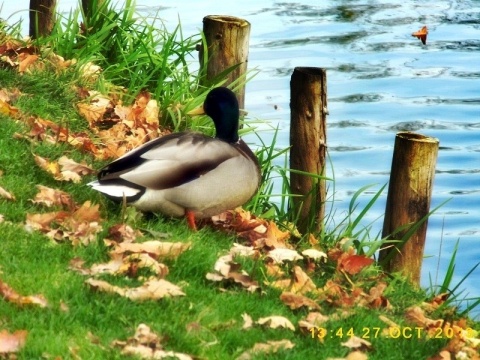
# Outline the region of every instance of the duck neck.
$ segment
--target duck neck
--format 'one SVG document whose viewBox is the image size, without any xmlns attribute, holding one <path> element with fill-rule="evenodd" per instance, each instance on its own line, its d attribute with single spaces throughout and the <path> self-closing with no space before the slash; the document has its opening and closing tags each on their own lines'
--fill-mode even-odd
<svg viewBox="0 0 480 360">
<path fill-rule="evenodd" d="M 236 143 L 239 138 L 238 134 L 239 118 L 239 112 L 234 109 L 224 109 L 224 111 L 219 118 L 214 120 L 216 129 L 216 138 L 225 141 L 229 143 Z"/>
</svg>

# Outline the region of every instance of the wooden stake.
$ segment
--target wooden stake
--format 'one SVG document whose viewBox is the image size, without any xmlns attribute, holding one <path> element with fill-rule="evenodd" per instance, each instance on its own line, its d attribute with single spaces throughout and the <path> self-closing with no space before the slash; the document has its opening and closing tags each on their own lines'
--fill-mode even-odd
<svg viewBox="0 0 480 360">
<path fill-rule="evenodd" d="M 327 103 L 326 69 L 312 67 L 296 67 L 291 78 L 291 100 L 290 104 L 291 112 L 290 135 L 290 167 L 293 169 L 318 175 L 324 175 L 326 159 L 326 125 Z M 294 211 L 300 210 L 298 228 L 303 233 L 320 230 L 323 226 L 326 191 L 325 180 L 291 172 L 290 177 L 291 193 L 301 196 L 292 198 Z"/>
<path fill-rule="evenodd" d="M 56 0 L 30 0 L 29 22 L 29 35 L 33 38 L 37 38 L 46 36 L 50 35 L 54 25 L 55 21 L 55 14 Z"/>
<path fill-rule="evenodd" d="M 438 139 L 411 132 L 401 132 L 396 135 L 385 215 L 382 236 L 392 239 L 400 239 L 405 235 L 412 225 L 424 219 L 429 213 L 434 176 L 439 144 Z M 414 285 L 419 286 L 427 226 L 426 219 L 403 245 L 396 245 L 388 244 L 380 250 L 379 263 L 384 262 L 383 266 L 386 271 L 391 272 L 399 271 L 406 275 Z"/>
<path fill-rule="evenodd" d="M 247 68 L 249 47 L 250 23 L 246 20 L 231 16 L 215 15 L 210 15 L 203 18 L 203 30 L 208 50 L 208 58 L 206 64 L 206 69 L 203 69 L 204 73 L 203 84 L 208 86 L 212 82 L 219 82 L 218 76 L 230 68 L 238 66 L 228 74 L 225 86 L 229 85 L 233 82 L 239 80 L 244 84 L 236 90 L 240 108 L 244 110 L 245 100 L 245 84 Z M 204 57 L 205 53 L 204 49 L 200 48 L 200 59 L 201 67 L 205 62 Z"/>
</svg>

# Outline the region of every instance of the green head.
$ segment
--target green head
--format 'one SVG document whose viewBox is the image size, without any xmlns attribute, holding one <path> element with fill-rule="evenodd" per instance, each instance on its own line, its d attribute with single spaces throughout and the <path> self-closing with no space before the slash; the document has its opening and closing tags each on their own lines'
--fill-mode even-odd
<svg viewBox="0 0 480 360">
<path fill-rule="evenodd" d="M 218 87 L 211 90 L 206 97 L 203 108 L 206 114 L 211 117 L 215 125 L 216 131 L 216 138 L 217 138 L 230 143 L 234 143 L 238 141 L 239 111 L 238 101 L 235 94 L 230 90 L 224 87 Z"/>
</svg>

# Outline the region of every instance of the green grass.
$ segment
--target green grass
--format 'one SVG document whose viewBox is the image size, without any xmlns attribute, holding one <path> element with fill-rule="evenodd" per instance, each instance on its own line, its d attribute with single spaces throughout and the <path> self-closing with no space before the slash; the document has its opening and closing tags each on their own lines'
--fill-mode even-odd
<svg viewBox="0 0 480 360">
<path fill-rule="evenodd" d="M 378 315 L 384 315 L 405 327 L 410 326 L 403 317 L 406 307 L 419 304 L 434 295 L 411 287 L 401 276 L 382 277 L 389 284 L 384 294 L 392 305 L 391 309 L 356 308 L 346 319 L 327 322 L 324 326 L 329 331 L 323 343 L 298 330 L 297 322 L 309 313 L 305 308 L 292 311 L 279 299 L 281 291 L 269 286 L 264 261 L 249 259 L 237 259 L 244 269 L 260 283 L 261 291 L 249 293 L 238 287 L 211 282 L 204 277 L 212 271 L 216 260 L 228 251 L 237 238 L 209 227 L 191 233 L 183 220 L 165 218 L 158 216 L 128 217 L 129 224 L 145 233 L 165 234 L 165 241 L 192 242 L 192 248 L 175 259 L 164 261 L 169 268 L 168 280 L 181 286 L 186 296 L 156 301 L 134 302 L 122 297 L 93 291 L 84 283 L 86 277 L 69 269 L 70 260 L 81 257 L 89 265 L 108 261 L 108 250 L 103 242 L 109 227 L 122 222 L 122 209 L 85 185 L 93 176 L 87 177 L 80 183 L 58 182 L 35 164 L 32 153 L 53 159 L 66 155 L 80 161 L 93 162 L 92 157 L 64 144 L 32 143 L 14 136 L 27 130 L 24 122 L 0 114 L 0 186 L 15 195 L 16 201 L 0 200 L 0 213 L 5 220 L 0 226 L 0 279 L 22 295 L 43 294 L 50 307 L 20 306 L 0 299 L 0 330 L 29 330 L 26 346 L 17 354 L 20 359 L 64 358 L 101 359 L 124 359 L 119 350 L 110 348 L 111 341 L 130 338 L 139 324 L 144 323 L 163 338 L 162 347 L 206 359 L 235 359 L 256 343 L 285 339 L 295 342 L 295 349 L 282 351 L 275 357 L 289 359 L 344 357 L 351 351 L 343 345 L 351 328 L 357 336 L 368 336 L 373 348 L 368 353 L 369 359 L 423 359 L 435 355 L 447 343 L 447 339 L 426 339 L 372 337 L 376 327 L 386 328 Z M 184 62 L 192 50 L 190 40 L 181 38 L 181 28 L 170 34 L 163 29 L 155 30 L 145 22 L 137 23 L 130 9 L 117 13 L 105 9 L 107 16 L 93 15 L 92 31 L 88 36 L 77 32 L 80 12 L 73 12 L 57 26 L 51 38 L 42 40 L 51 44 L 56 51 L 63 49 L 65 57 L 77 57 L 80 64 L 92 60 L 100 62 L 105 70 L 95 84 L 85 84 L 75 69 L 58 72 L 52 69 L 20 75 L 12 70 L 0 68 L 1 88 L 17 89 L 22 93 L 14 104 L 24 114 L 23 119 L 31 115 L 51 120 L 74 131 L 89 131 L 86 123 L 78 113 L 75 104 L 80 100 L 72 85 L 94 87 L 100 90 L 127 88 L 127 98 L 146 86 L 160 101 L 162 115 L 175 130 L 187 127 L 185 112 L 201 103 L 208 89 L 200 87 L 196 76 L 185 69 Z M 31 202 L 37 192 L 37 183 L 66 191 L 80 204 L 88 200 L 100 205 L 103 229 L 91 245 L 74 247 L 68 242 L 54 243 L 45 236 L 24 226 L 26 214 L 51 211 Z M 287 149 L 277 149 L 275 142 L 266 144 L 262 144 L 257 154 L 263 165 L 262 190 L 246 207 L 255 213 L 282 223 L 296 221 L 295 211 L 289 210 L 290 192 L 288 186 Z M 323 249 L 334 247 L 341 238 L 348 237 L 358 252 L 373 255 L 382 240 L 371 236 L 370 228 L 360 226 L 363 218 L 381 193 L 382 187 L 364 209 L 357 209 L 356 200 L 366 189 L 362 188 L 353 196 L 349 212 L 341 223 L 318 234 Z M 332 278 L 350 291 L 354 285 L 367 289 L 379 281 L 382 272 L 374 266 L 346 279 L 335 268 L 335 262 L 329 261 L 311 275 L 319 288 Z M 274 315 L 286 316 L 297 328 L 295 332 L 283 329 L 267 329 L 256 326 L 243 331 L 242 313 L 247 313 L 254 319 Z M 155 80 L 161 67 L 166 67 L 170 73 L 165 79 L 165 88 L 160 89 Z M 321 301 L 321 312 L 328 315 L 352 308 L 339 309 Z M 451 280 L 455 259 L 453 255 L 449 272 L 440 289 L 452 288 Z M 306 237 L 292 240 L 292 245 L 301 250 L 310 246 Z M 137 284 L 137 280 L 110 276 L 109 280 L 117 284 Z M 283 180 L 281 194 L 273 194 L 273 181 Z M 211 125 L 205 120 L 193 128 L 211 132 Z M 437 317 L 446 312 L 454 318 L 460 317 L 446 308 L 438 311 Z M 109 43 L 101 43 L 102 36 L 114 31 Z M 150 70 L 137 78 L 129 76 L 143 68 Z M 480 330 L 479 323 L 469 322 L 470 326 Z M 106 49 L 114 55 L 110 59 L 103 53 Z M 176 103 L 186 107 L 177 111 Z M 274 165 L 284 158 L 283 166 Z M 268 358 L 260 354 L 254 358 Z"/>
</svg>

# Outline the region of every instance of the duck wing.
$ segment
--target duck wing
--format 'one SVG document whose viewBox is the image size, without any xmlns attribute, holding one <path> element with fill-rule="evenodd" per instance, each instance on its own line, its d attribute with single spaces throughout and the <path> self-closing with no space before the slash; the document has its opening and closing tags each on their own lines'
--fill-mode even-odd
<svg viewBox="0 0 480 360">
<path fill-rule="evenodd" d="M 221 140 L 209 137 L 199 133 L 186 132 L 167 135 L 151 141 L 126 154 L 105 167 L 99 173 L 97 182 L 101 185 L 117 185 L 126 186 L 136 189 L 136 193 L 145 189 L 160 190 L 176 187 L 196 179 L 215 168 L 225 161 L 233 157 L 242 155 L 233 146 Z"/>
</svg>

